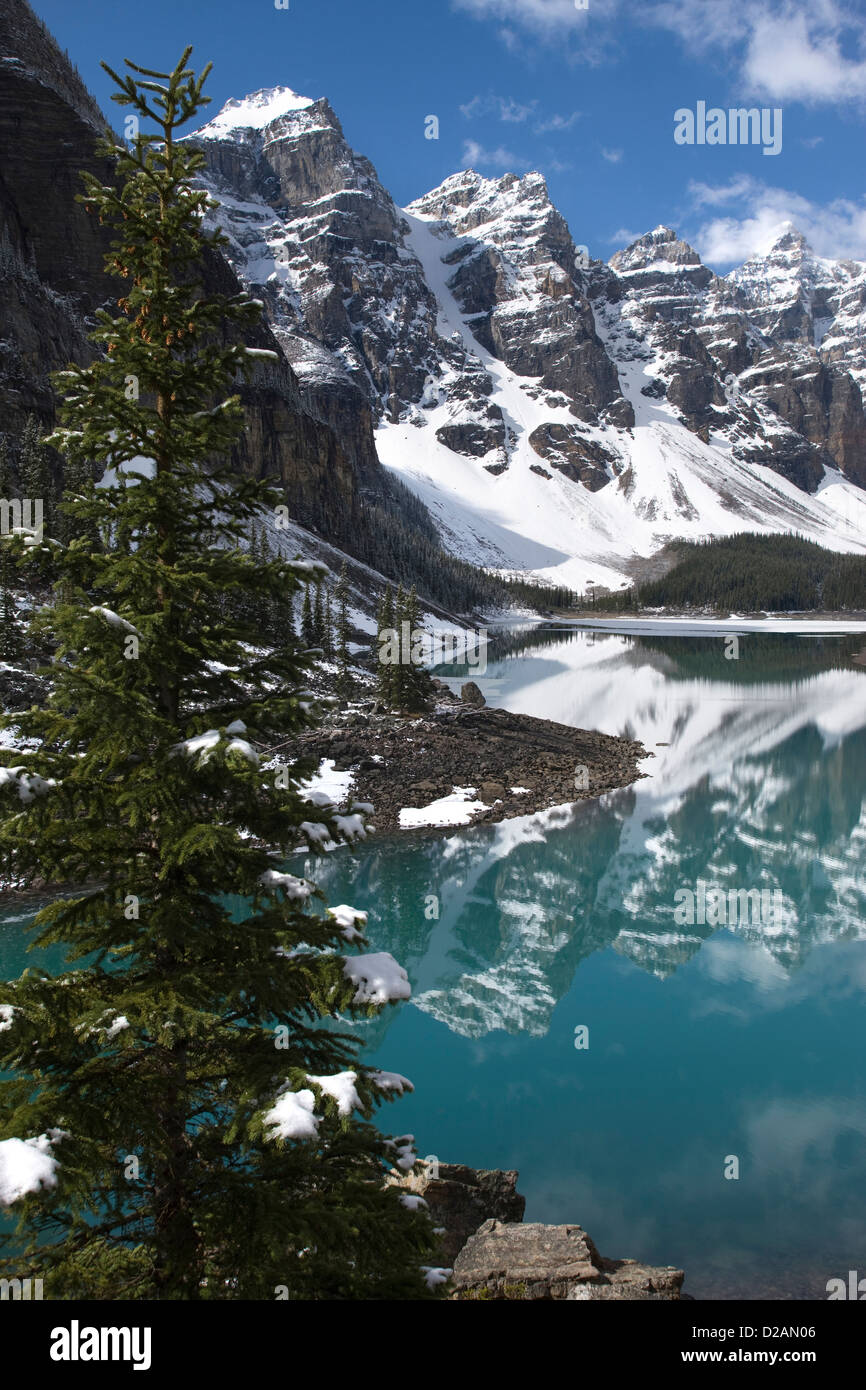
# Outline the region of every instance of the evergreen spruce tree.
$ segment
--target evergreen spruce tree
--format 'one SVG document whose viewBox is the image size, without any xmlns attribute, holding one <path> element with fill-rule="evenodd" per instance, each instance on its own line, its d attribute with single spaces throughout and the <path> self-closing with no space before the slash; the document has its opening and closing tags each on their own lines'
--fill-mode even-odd
<svg viewBox="0 0 866 1390">
<path fill-rule="evenodd" d="M 315 645 L 325 650 L 325 622 L 321 581 L 315 585 L 315 598 L 313 608 L 313 624 L 315 635 Z"/>
<path fill-rule="evenodd" d="M 330 657 L 334 655 L 335 647 L 332 610 L 330 589 L 326 590 L 324 608 L 324 626 L 323 649 L 326 657 Z"/>
<path fill-rule="evenodd" d="M 395 626 L 394 594 L 390 584 L 383 591 L 377 615 L 377 632 L 374 641 L 374 659 L 376 663 L 376 682 L 377 696 L 387 710 L 392 708 L 396 693 L 395 664 L 386 658 L 390 655 L 388 648 L 394 645 L 390 638 Z"/>
<path fill-rule="evenodd" d="M 402 709 L 407 707 L 409 693 L 407 673 L 407 664 L 410 654 L 409 647 L 405 641 L 406 633 L 404 626 L 406 618 L 405 610 L 406 596 L 402 582 L 399 582 L 394 599 L 394 617 L 393 626 L 396 631 L 398 644 L 397 659 L 392 669 L 391 684 L 391 700 L 393 708 Z"/>
<path fill-rule="evenodd" d="M 57 537 L 64 545 L 68 545 L 77 536 L 87 537 L 93 545 L 99 544 L 96 528 L 91 524 L 81 523 L 67 507 L 67 503 L 84 494 L 93 484 L 93 473 L 86 461 L 76 457 L 64 460 L 62 485 L 57 512 L 56 527 Z"/>
<path fill-rule="evenodd" d="M 0 661 L 15 662 L 20 654 L 22 644 L 13 589 L 17 573 L 14 553 L 17 548 L 12 540 L 0 535 Z M 0 500 L 11 501 L 14 491 L 9 462 L 8 448 L 5 439 L 0 439 Z M 11 514 L 8 522 L 11 526 Z"/>
<path fill-rule="evenodd" d="M 410 658 L 417 654 L 415 636 L 419 629 L 420 612 L 416 590 L 414 584 L 406 597 L 403 610 L 403 620 L 406 624 L 409 635 L 410 652 L 404 653 L 404 659 L 401 668 L 401 685 L 402 701 L 407 709 L 417 711 L 426 707 L 433 694 L 432 680 L 425 666 Z"/>
<path fill-rule="evenodd" d="M 308 649 L 316 649 L 316 636 L 314 615 L 309 583 L 305 587 L 301 617 L 301 638 Z"/>
<path fill-rule="evenodd" d="M 176 132 L 206 101 L 187 52 L 170 75 L 129 66 L 114 98 L 140 115 L 143 129 L 130 150 L 111 142 L 101 151 L 117 158 L 117 187 L 86 175 L 85 206 L 117 232 L 106 268 L 124 281 L 117 318 L 102 310 L 92 341 L 105 354 L 60 376 L 66 395 L 54 446 L 113 472 L 106 484 L 69 503 L 73 517 L 110 540 L 105 550 L 76 537 L 60 553 L 66 596 L 49 615 L 58 650 L 48 706 L 14 716 L 25 735 L 42 740 L 36 752 L 0 754 L 0 849 L 6 869 L 26 881 L 90 885 L 56 899 L 36 915 L 37 943 L 63 947 L 69 965 L 58 977 L 36 969 L 0 985 L 0 1158 L 16 1158 L 18 1230 L 2 1238 L 0 1274 L 43 1278 L 46 1298 L 249 1298 L 388 1299 L 428 1296 L 420 1264 L 429 1247 L 429 1223 L 382 1183 L 386 1168 L 411 1166 L 409 1137 L 386 1140 L 372 1122 L 374 1108 L 403 1089 L 403 1079 L 361 1065 L 353 1037 L 322 1025 L 330 1016 L 375 1011 L 406 992 L 405 977 L 390 957 L 377 956 L 375 978 L 361 955 L 363 915 L 323 913 L 314 886 L 278 869 L 291 849 L 341 835 L 341 822 L 298 792 L 309 765 L 295 759 L 267 772 L 257 751 L 300 732 L 308 723 L 304 662 L 291 643 L 272 655 L 256 651 L 256 628 L 222 612 L 224 593 L 264 599 L 297 586 L 299 568 L 280 560 L 255 566 L 240 544 L 253 518 L 280 500 L 265 482 L 231 472 L 230 453 L 244 418 L 234 384 L 254 358 L 236 339 L 261 311 L 247 296 L 209 293 L 202 282 L 203 256 L 225 239 L 202 226 L 207 196 L 193 184 L 204 158 Z M 124 470 L 137 458 L 153 459 L 152 473 L 128 487 Z M 141 385 L 135 400 L 124 389 L 129 375 Z M 248 915 L 237 921 L 230 906 L 241 899 Z"/>
<path fill-rule="evenodd" d="M 41 502 L 43 510 L 43 527 L 48 535 L 54 535 L 55 486 L 46 448 L 36 419 L 31 413 L 26 421 L 21 440 L 18 473 L 22 497 Z"/>
<path fill-rule="evenodd" d="M 349 622 L 348 613 L 349 588 L 346 561 L 342 565 L 339 579 L 335 592 L 335 602 L 337 606 L 337 621 L 335 651 L 338 663 L 338 672 L 336 685 L 338 694 L 345 699 L 353 693 L 354 685 L 351 674 L 348 647 Z"/>
<path fill-rule="evenodd" d="M 23 652 L 23 637 L 13 590 L 15 571 L 12 554 L 12 544 L 6 539 L 0 536 L 0 660 L 13 665 L 19 661 Z"/>
</svg>

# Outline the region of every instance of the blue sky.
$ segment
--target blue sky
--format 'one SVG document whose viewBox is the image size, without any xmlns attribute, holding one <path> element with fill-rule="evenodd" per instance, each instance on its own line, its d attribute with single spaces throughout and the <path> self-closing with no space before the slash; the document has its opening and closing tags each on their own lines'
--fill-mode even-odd
<svg viewBox="0 0 866 1390">
<path fill-rule="evenodd" d="M 677 228 L 715 269 L 722 271 L 769 246 L 785 218 L 797 224 L 821 255 L 866 258 L 866 3 L 862 0 L 589 0 L 585 11 L 572 0 L 295 0 L 279 11 L 272 0 L 150 0 L 140 7 L 104 0 L 34 0 L 34 8 L 66 49 L 104 108 L 120 116 L 98 62 L 102 57 L 116 67 L 128 56 L 147 66 L 170 67 L 187 43 L 195 44 L 194 65 L 213 60 L 208 118 L 229 98 L 284 84 L 309 97 L 328 96 L 352 145 L 370 158 L 398 203 L 406 204 L 458 169 L 471 167 L 488 176 L 539 168 L 576 241 L 604 260 L 630 239 L 664 222 Z M 782 108 L 782 152 L 766 156 L 760 145 L 679 145 L 674 142 L 674 112 L 701 102 L 726 110 L 733 106 Z M 425 117 L 439 118 L 439 140 L 425 140 Z"/>
</svg>

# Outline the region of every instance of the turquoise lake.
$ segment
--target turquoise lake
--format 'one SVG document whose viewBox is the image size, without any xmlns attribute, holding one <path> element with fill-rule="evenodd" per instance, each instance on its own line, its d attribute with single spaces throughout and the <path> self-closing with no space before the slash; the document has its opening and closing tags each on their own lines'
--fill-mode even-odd
<svg viewBox="0 0 866 1390">
<path fill-rule="evenodd" d="M 516 711 L 639 738 L 651 753 L 646 780 L 594 802 L 488 827 L 385 839 L 361 850 L 335 852 L 315 871 L 330 900 L 369 910 L 373 948 L 390 950 L 409 972 L 414 1000 L 363 1028 L 368 1060 L 411 1077 L 417 1090 L 384 1114 L 388 1127 L 415 1133 L 419 1153 L 481 1167 L 517 1168 L 528 1220 L 581 1223 L 604 1254 L 684 1267 L 687 1291 L 699 1298 L 826 1298 L 826 1280 L 866 1266 L 866 670 L 855 663 L 864 638 L 742 637 L 739 660 L 726 659 L 724 638 L 639 638 L 552 629 L 507 641 L 512 651 L 477 680 L 490 701 Z M 769 925 L 677 926 L 674 893 L 699 883 L 780 890 L 782 910 Z M 739 1158 L 739 1179 L 724 1177 L 728 1157 Z M 589 1028 L 588 1049 L 574 1047 L 579 1026 Z M 427 920 L 430 894 L 439 898 L 439 920 Z"/>
<path fill-rule="evenodd" d="M 331 901 L 369 910 L 370 949 L 390 951 L 409 971 L 414 999 L 357 1029 L 368 1061 L 411 1077 L 416 1092 L 380 1112 L 382 1126 L 394 1133 L 413 1132 L 420 1155 L 477 1166 L 519 1169 L 527 1220 L 580 1223 L 605 1255 L 684 1267 L 687 1291 L 699 1298 L 825 1298 L 828 1279 L 866 1270 L 866 672 L 863 637 L 744 636 L 732 661 L 722 637 L 636 637 L 550 628 L 510 634 L 478 682 L 492 705 L 640 739 L 651 754 L 640 782 L 597 800 L 491 826 L 394 835 L 306 862 Z M 773 921 L 680 925 L 674 917 L 675 893 L 701 884 L 777 893 Z M 21 908 L 0 919 L 0 971 L 12 978 L 24 965 Z M 732 1157 L 739 1162 L 739 1178 L 725 1178 Z"/>
</svg>

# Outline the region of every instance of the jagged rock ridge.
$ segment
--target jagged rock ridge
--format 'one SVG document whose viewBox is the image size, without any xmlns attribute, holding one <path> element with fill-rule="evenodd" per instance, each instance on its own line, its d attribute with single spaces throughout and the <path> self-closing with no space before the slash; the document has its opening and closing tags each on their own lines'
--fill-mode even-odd
<svg viewBox="0 0 866 1390">
<path fill-rule="evenodd" d="M 658 227 L 610 260 L 585 267 L 540 174 L 487 179 L 470 169 L 457 174 L 400 211 L 367 160 L 350 149 L 331 105 L 278 87 L 234 103 L 194 136 L 206 152 L 210 188 L 219 205 L 214 216 L 232 238 L 231 258 L 238 274 L 264 298 L 275 332 L 309 392 L 348 378 L 365 399 L 377 428 L 378 456 L 430 506 L 446 546 L 469 559 L 580 580 L 615 583 L 672 537 L 747 530 L 798 531 L 840 548 L 863 548 L 863 483 L 866 430 L 857 377 L 865 368 L 847 340 L 858 272 L 851 262 L 839 273 L 821 263 L 843 306 L 819 349 L 779 328 L 736 275 L 718 278 L 671 228 Z M 812 299 L 819 318 L 829 297 Z"/>
</svg>

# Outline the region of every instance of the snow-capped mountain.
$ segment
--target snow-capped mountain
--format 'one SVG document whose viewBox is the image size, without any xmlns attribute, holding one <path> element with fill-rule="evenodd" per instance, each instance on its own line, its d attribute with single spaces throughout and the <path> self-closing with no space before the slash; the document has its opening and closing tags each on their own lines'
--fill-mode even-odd
<svg viewBox="0 0 866 1390">
<path fill-rule="evenodd" d="M 726 278 L 739 289 L 746 302 L 751 320 L 774 341 L 803 348 L 803 361 L 813 361 L 813 351 L 821 362 L 845 368 L 863 390 L 866 383 L 866 263 L 849 260 L 839 261 L 817 257 L 797 229 L 789 225 L 766 256 L 750 259 Z"/>
<path fill-rule="evenodd" d="M 229 104 L 194 136 L 207 157 L 206 181 L 218 205 L 213 216 L 231 239 L 228 254 L 236 272 L 264 300 L 273 330 L 306 391 L 360 392 L 375 424 L 378 457 L 427 504 L 447 548 L 469 560 L 507 570 L 528 569 L 565 583 L 620 586 L 671 538 L 793 530 L 837 549 L 866 551 L 866 429 L 859 383 L 866 380 L 861 324 L 866 321 L 866 264 L 818 260 L 795 231 L 786 230 L 770 253 L 719 279 L 670 228 L 658 227 L 604 264 L 582 258 L 539 173 L 488 179 L 472 171 L 459 172 L 405 209 L 397 208 L 367 159 L 351 150 L 329 103 L 276 87 Z"/>
</svg>

